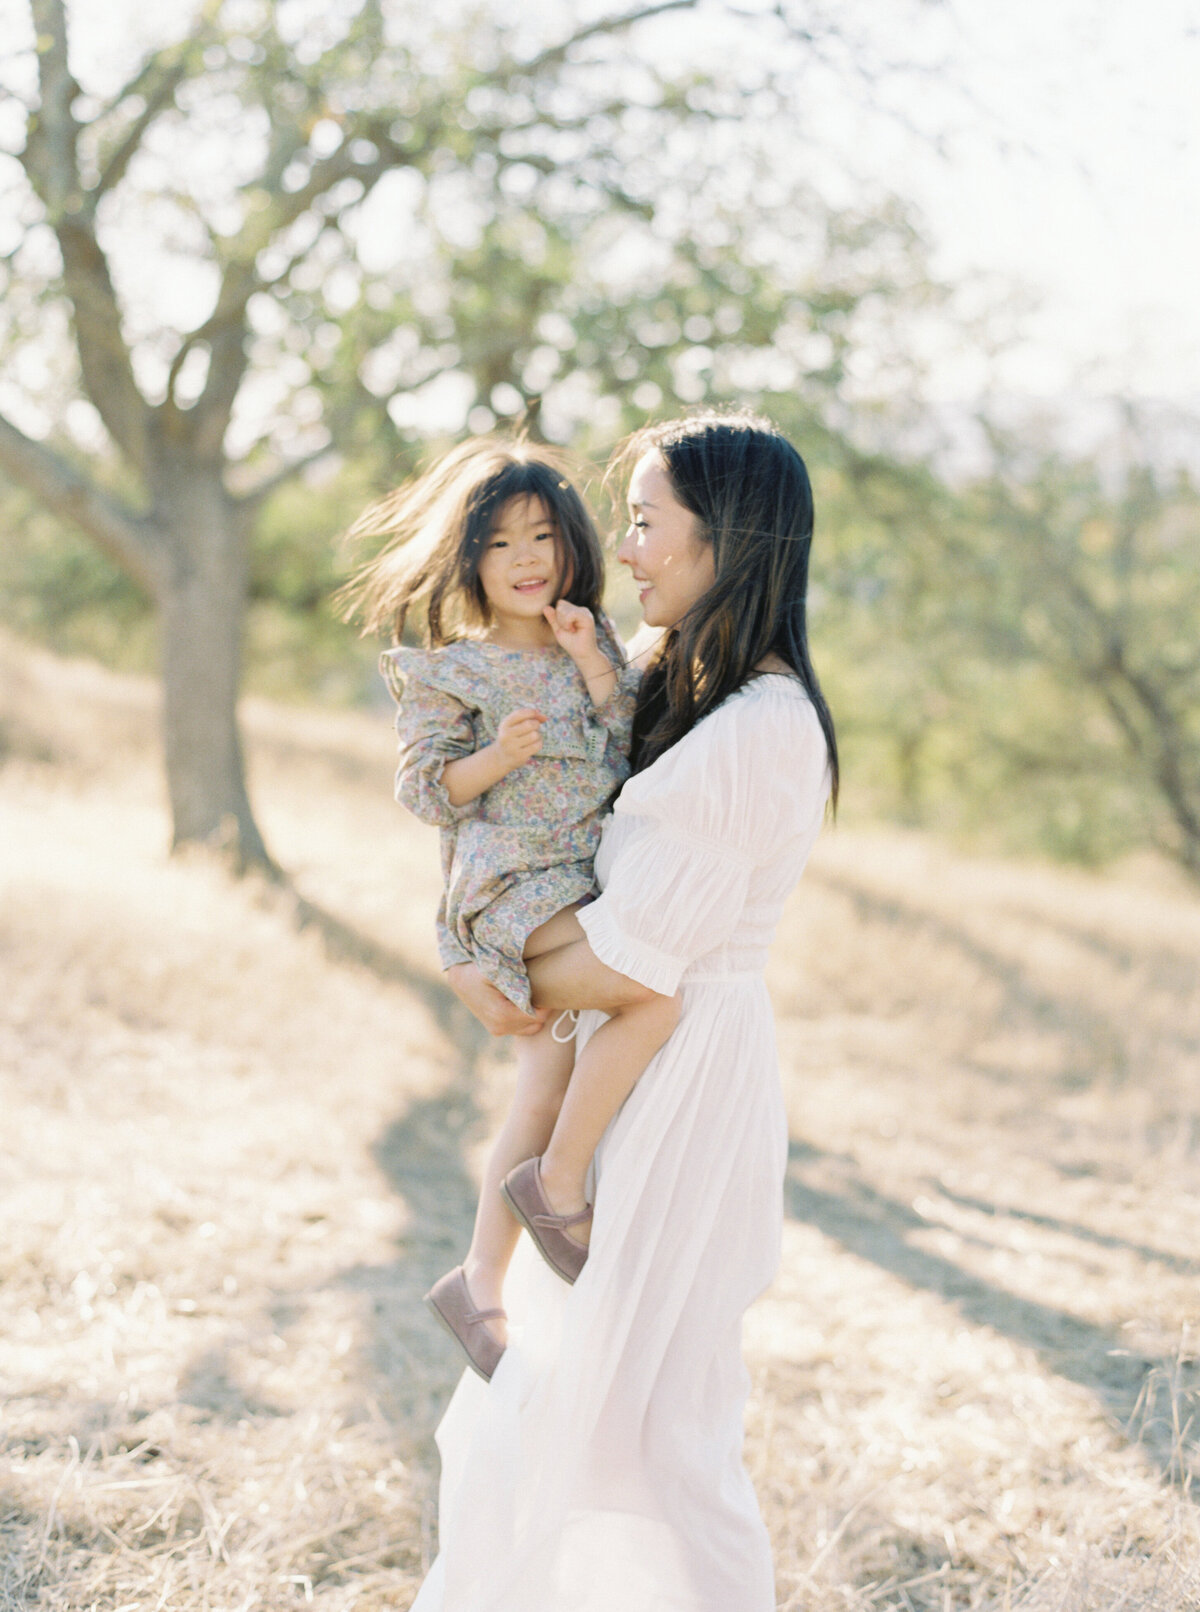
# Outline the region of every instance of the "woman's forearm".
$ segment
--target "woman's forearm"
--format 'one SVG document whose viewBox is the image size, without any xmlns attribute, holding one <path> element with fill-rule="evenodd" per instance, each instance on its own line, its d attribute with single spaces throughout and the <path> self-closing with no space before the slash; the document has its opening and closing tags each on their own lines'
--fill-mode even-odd
<svg viewBox="0 0 1200 1612">
<path fill-rule="evenodd" d="M 619 1008 L 650 1000 L 657 994 L 634 980 L 613 970 L 597 958 L 586 939 L 581 939 L 528 960 L 526 964 L 535 1008 L 552 1011 L 594 1009 L 610 1013 Z"/>
</svg>

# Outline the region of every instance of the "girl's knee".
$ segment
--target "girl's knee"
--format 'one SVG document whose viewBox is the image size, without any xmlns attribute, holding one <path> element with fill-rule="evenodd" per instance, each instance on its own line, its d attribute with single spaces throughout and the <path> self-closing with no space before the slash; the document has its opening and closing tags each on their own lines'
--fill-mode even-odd
<svg viewBox="0 0 1200 1612">
<path fill-rule="evenodd" d="M 660 1031 L 664 1038 L 672 1032 L 679 1022 L 682 1008 L 682 997 L 680 992 L 676 992 L 673 996 L 668 996 L 655 993 L 637 1009 L 645 1016 L 646 1021 L 652 1024 Z"/>
</svg>

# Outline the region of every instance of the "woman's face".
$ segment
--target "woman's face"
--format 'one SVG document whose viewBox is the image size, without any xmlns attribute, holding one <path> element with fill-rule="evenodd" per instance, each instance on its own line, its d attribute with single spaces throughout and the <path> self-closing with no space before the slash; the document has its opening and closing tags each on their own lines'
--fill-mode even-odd
<svg viewBox="0 0 1200 1612">
<path fill-rule="evenodd" d="M 677 500 L 664 462 L 657 450 L 651 449 L 636 463 L 629 486 L 630 525 L 617 552 L 619 561 L 629 566 L 637 586 L 646 624 L 671 629 L 715 582 L 715 570 L 712 546 L 699 537 L 697 517 Z"/>
</svg>

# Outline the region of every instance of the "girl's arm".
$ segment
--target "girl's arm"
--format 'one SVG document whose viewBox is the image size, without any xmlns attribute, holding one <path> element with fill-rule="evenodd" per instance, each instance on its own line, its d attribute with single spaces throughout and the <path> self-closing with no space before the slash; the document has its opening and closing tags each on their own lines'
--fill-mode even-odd
<svg viewBox="0 0 1200 1612">
<path fill-rule="evenodd" d="M 556 605 L 544 607 L 544 614 L 559 644 L 574 662 L 584 679 L 592 705 L 596 710 L 606 704 L 618 686 L 620 671 L 599 648 L 595 620 L 590 610 L 561 599 Z"/>
<path fill-rule="evenodd" d="M 475 799 L 538 752 L 541 745 L 541 726 L 545 718 L 533 708 L 524 708 L 508 714 L 499 725 L 496 739 L 472 754 L 447 763 L 442 770 L 442 783 L 453 806 L 462 806 Z"/>
</svg>

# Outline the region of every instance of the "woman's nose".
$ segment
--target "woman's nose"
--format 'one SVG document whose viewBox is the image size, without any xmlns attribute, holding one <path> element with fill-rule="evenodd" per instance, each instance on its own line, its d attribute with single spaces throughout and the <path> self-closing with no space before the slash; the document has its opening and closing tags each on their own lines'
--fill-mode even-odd
<svg viewBox="0 0 1200 1612">
<path fill-rule="evenodd" d="M 629 565 L 633 564 L 635 545 L 633 528 L 628 528 L 616 550 L 616 557 L 619 563 Z"/>
</svg>

